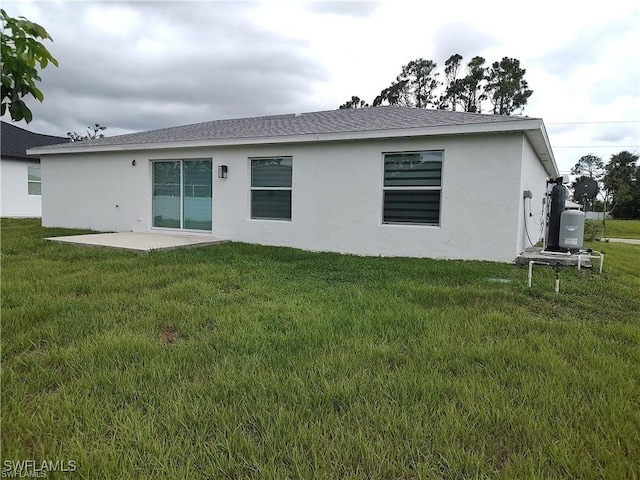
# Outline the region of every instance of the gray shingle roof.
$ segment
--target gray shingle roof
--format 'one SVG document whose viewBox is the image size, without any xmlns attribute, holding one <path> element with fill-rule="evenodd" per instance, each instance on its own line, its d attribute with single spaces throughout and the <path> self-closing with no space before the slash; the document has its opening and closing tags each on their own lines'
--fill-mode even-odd
<svg viewBox="0 0 640 480">
<path fill-rule="evenodd" d="M 6 122 L 2 121 L 0 131 L 1 157 L 19 160 L 39 160 L 38 156 L 26 154 L 26 150 L 31 148 L 61 143 L 68 144 L 70 138 L 46 135 L 35 133 L 16 126 Z"/>
<path fill-rule="evenodd" d="M 74 143 L 73 148 L 154 144 L 179 142 L 258 138 L 304 135 L 376 131 L 385 130 L 510 122 L 532 119 L 516 117 L 389 106 L 354 109 L 333 110 L 309 113 L 220 120 L 206 122 L 84 141 Z M 70 145 L 61 145 L 53 148 L 70 147 Z"/>
</svg>

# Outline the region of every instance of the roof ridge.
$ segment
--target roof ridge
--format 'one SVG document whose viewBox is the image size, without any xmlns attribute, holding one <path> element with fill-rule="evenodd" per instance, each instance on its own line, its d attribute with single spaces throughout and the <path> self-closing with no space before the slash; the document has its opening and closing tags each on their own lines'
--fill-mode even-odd
<svg viewBox="0 0 640 480">
<path fill-rule="evenodd" d="M 395 105 L 381 105 L 358 108 L 336 109 L 331 109 L 308 112 L 290 113 L 259 116 L 240 117 L 222 118 L 186 124 L 163 127 L 146 131 L 134 132 L 130 134 L 123 134 L 119 136 L 176 128 L 188 127 L 192 126 L 209 124 L 219 122 L 249 121 L 268 120 L 277 120 L 289 118 L 298 118 L 307 116 L 332 113 L 339 114 L 357 114 L 368 111 L 375 110 L 390 109 L 412 111 L 443 112 L 441 114 L 447 114 L 471 116 L 477 116 L 485 118 L 494 117 L 506 118 L 515 120 L 524 119 L 535 119 L 537 117 L 500 115 L 491 113 L 471 112 L 445 110 L 434 108 L 426 108 Z"/>
</svg>

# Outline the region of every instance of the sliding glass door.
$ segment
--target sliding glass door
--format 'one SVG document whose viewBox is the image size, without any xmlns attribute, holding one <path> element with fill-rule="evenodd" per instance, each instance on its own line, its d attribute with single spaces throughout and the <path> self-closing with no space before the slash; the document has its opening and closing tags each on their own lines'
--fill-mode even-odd
<svg viewBox="0 0 640 480">
<path fill-rule="evenodd" d="M 181 204 L 180 200 L 181 184 L 181 161 L 156 161 L 153 164 L 153 227 L 177 228 L 181 228 Z"/>
<path fill-rule="evenodd" d="M 153 226 L 157 227 L 208 231 L 212 231 L 212 161 L 208 159 L 192 159 L 186 160 L 153 161 L 153 196 L 152 200 L 153 216 Z"/>
<path fill-rule="evenodd" d="M 204 230 L 212 230 L 212 164 L 211 160 L 183 160 L 183 228 L 187 229 Z"/>
</svg>

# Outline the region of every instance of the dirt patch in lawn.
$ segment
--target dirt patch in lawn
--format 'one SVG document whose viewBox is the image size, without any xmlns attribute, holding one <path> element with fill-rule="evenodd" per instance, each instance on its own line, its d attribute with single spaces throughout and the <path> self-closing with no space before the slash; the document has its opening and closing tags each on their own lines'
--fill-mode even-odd
<svg viewBox="0 0 640 480">
<path fill-rule="evenodd" d="M 159 337 L 163 344 L 167 345 L 171 345 L 177 343 L 181 338 L 178 332 L 174 327 L 170 326 L 161 326 L 160 328 Z"/>
</svg>

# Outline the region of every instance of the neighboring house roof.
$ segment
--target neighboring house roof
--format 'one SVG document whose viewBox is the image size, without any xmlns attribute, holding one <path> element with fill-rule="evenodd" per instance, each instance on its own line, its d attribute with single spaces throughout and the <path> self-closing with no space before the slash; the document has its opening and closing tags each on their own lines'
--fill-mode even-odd
<svg viewBox="0 0 640 480">
<path fill-rule="evenodd" d="M 557 171 L 542 119 L 505 116 L 390 106 L 353 109 L 341 109 L 309 113 L 220 120 L 90 140 L 63 145 L 34 149 L 33 153 L 48 154 L 132 150 L 202 146 L 237 145 L 363 139 L 368 138 L 388 138 L 469 133 L 506 132 L 512 131 L 525 132 L 542 160 L 548 162 L 547 171 Z"/>
<path fill-rule="evenodd" d="M 33 148 L 69 142 L 69 138 L 34 133 L 6 122 L 2 121 L 0 130 L 1 158 L 20 160 L 38 160 L 40 155 L 27 154 L 26 150 Z"/>
</svg>

